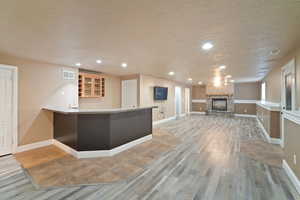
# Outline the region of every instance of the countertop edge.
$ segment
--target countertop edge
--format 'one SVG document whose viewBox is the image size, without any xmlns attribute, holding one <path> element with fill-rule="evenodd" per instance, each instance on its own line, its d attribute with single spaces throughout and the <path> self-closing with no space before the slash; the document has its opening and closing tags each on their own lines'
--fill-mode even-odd
<svg viewBox="0 0 300 200">
<path fill-rule="evenodd" d="M 144 106 L 146 107 L 141 107 L 124 109 L 120 108 L 121 109 L 102 109 L 104 110 L 98 109 L 84 109 L 80 110 L 76 109 L 68 109 L 49 107 L 44 107 L 41 109 L 45 110 L 59 113 L 66 114 L 110 114 L 126 112 L 138 111 L 139 110 L 150 109 L 157 108 L 157 106 Z"/>
<path fill-rule="evenodd" d="M 266 102 L 261 101 L 257 101 L 256 104 L 257 105 L 263 107 L 265 109 L 272 111 L 281 111 L 281 108 L 280 103 Z"/>
</svg>

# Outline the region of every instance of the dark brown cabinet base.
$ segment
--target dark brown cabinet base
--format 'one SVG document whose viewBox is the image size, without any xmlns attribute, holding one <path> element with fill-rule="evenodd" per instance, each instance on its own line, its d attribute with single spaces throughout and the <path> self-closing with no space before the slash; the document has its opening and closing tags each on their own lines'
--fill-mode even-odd
<svg viewBox="0 0 300 200">
<path fill-rule="evenodd" d="M 54 112 L 54 139 L 78 151 L 86 151 L 109 150 L 146 136 L 152 134 L 152 108 L 144 108 L 146 109 L 132 110 L 126 112 L 112 113 L 94 113 L 90 114 L 80 113 L 66 113 Z"/>
</svg>

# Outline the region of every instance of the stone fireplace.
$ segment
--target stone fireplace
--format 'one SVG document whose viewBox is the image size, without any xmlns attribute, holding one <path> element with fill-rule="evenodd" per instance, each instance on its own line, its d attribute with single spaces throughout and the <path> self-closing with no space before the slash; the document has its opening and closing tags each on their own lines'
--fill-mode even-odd
<svg viewBox="0 0 300 200">
<path fill-rule="evenodd" d="M 214 86 L 213 84 L 209 83 L 206 87 L 206 110 L 207 114 L 214 113 L 227 113 L 232 114 L 234 111 L 234 107 L 233 98 L 234 88 L 232 82 L 227 85 L 222 85 L 218 87 Z"/>
<path fill-rule="evenodd" d="M 230 113 L 234 111 L 234 107 L 232 95 L 207 95 L 207 111 L 208 113 L 217 112 L 223 112 Z"/>
<path fill-rule="evenodd" d="M 212 98 L 212 111 L 227 111 L 227 98 Z"/>
</svg>

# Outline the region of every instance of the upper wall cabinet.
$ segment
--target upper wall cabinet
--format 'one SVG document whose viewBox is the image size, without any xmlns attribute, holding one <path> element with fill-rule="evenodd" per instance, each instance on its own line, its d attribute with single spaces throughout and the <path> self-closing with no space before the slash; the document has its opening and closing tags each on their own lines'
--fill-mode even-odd
<svg viewBox="0 0 300 200">
<path fill-rule="evenodd" d="M 78 81 L 79 97 L 86 98 L 97 98 L 104 97 L 105 95 L 105 78 L 98 74 L 94 74 L 90 73 L 80 72 L 79 75 Z"/>
</svg>

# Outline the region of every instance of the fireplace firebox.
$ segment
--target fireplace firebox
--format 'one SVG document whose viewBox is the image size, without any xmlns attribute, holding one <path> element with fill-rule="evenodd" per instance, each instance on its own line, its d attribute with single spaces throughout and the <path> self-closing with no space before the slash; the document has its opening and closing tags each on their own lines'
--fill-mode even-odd
<svg viewBox="0 0 300 200">
<path fill-rule="evenodd" d="M 213 98 L 212 101 L 212 111 L 227 111 L 227 99 L 225 98 Z"/>
</svg>

